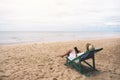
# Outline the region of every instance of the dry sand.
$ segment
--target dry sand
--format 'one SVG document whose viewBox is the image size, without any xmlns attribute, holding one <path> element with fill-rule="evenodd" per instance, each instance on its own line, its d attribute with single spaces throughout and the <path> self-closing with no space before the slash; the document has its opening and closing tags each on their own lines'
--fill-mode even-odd
<svg viewBox="0 0 120 80">
<path fill-rule="evenodd" d="M 44 43 L 40 43 L 22 44 L 4 45 L 0 45 L 0 80 L 120 80 L 120 38 L 108 38 L 110 39 L 105 39 L 87 40 L 83 40 L 64 42 L 60 42 Z M 60 55 L 66 53 L 69 49 L 73 49 L 73 47 L 77 46 L 81 51 L 85 51 L 85 45 L 87 42 L 92 43 L 96 48 L 100 48 L 101 47 L 105 49 L 95 55 L 96 63 L 96 67 L 99 71 L 99 73 L 94 72 L 88 77 L 81 74 L 74 69 L 66 66 L 64 64 L 66 59 L 65 58 L 57 57 Z M 87 60 L 90 61 L 92 60 Z"/>
</svg>

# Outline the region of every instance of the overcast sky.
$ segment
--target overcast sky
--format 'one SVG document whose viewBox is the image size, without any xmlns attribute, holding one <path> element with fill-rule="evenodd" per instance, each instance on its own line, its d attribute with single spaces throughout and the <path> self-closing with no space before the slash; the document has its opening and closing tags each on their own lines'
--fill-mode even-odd
<svg viewBox="0 0 120 80">
<path fill-rule="evenodd" d="M 48 30 L 55 31 L 78 31 L 89 27 L 90 28 L 94 27 L 99 29 L 111 27 L 114 28 L 119 28 L 120 30 L 120 0 L 0 0 L 0 31 L 12 31 L 10 30 L 16 31 L 20 30 L 23 31 L 27 31 L 25 30 L 32 31 L 50 31 Z"/>
</svg>

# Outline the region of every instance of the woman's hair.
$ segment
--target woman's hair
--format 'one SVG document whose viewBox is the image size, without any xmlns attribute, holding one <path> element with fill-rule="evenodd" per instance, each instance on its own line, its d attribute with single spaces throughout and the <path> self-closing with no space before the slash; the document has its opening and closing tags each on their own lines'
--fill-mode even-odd
<svg viewBox="0 0 120 80">
<path fill-rule="evenodd" d="M 92 44 L 88 43 L 86 45 L 86 50 L 89 51 L 89 46 Z"/>
<path fill-rule="evenodd" d="M 86 50 L 89 51 L 90 50 L 94 50 L 95 49 L 94 46 L 89 43 L 87 43 L 86 46 Z"/>
<path fill-rule="evenodd" d="M 78 49 L 76 48 L 78 47 L 74 47 L 75 52 L 78 53 L 79 53 Z"/>
</svg>

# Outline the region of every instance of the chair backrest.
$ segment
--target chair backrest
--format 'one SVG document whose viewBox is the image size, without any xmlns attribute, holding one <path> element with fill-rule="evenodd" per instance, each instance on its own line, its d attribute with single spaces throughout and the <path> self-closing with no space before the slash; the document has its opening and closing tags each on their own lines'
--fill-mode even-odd
<svg viewBox="0 0 120 80">
<path fill-rule="evenodd" d="M 86 51 L 82 56 L 81 60 L 86 60 L 90 58 L 94 57 L 94 54 L 99 51 L 100 51 L 104 48 L 100 48 L 98 49 L 93 50 L 89 51 Z"/>
</svg>

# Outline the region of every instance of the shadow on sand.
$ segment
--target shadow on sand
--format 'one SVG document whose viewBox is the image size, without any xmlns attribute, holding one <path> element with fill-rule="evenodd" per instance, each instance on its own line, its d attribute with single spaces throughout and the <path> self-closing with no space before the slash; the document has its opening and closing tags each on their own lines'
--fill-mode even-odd
<svg viewBox="0 0 120 80">
<path fill-rule="evenodd" d="M 83 72 L 82 73 L 76 70 L 78 72 L 81 74 L 87 76 L 85 77 L 95 76 L 99 75 L 101 72 L 100 71 L 96 69 L 97 70 L 94 70 L 89 67 L 85 65 L 82 65 L 82 70 Z M 71 67 L 71 69 L 76 69 L 72 67 Z"/>
</svg>

